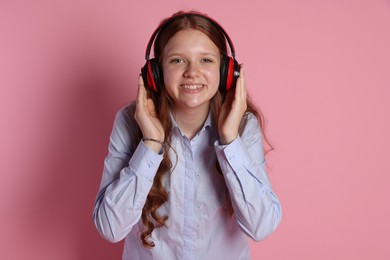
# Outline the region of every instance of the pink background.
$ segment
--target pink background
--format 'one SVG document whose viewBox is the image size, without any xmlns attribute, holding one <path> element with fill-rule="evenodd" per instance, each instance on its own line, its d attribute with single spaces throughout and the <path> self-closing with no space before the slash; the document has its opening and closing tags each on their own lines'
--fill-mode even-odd
<svg viewBox="0 0 390 260">
<path fill-rule="evenodd" d="M 0 107 L 1 129 L 0 171 L 1 175 L 0 259 L 54 259 L 59 260 L 120 259 L 122 244 L 111 244 L 100 238 L 93 225 L 91 216 L 115 112 L 135 96 L 137 76 L 144 63 L 144 50 L 151 33 L 161 19 L 180 9 L 197 9 L 207 13 L 220 22 L 229 33 L 236 47 L 238 61 L 245 63 L 249 91 L 268 119 L 267 131 L 276 148 L 268 157 L 270 178 L 283 206 L 283 221 L 275 233 L 262 243 L 251 243 L 253 259 L 295 260 L 364 259 L 389 260 L 390 256 L 389 236 L 390 230 L 390 158 L 390 1 L 369 0 L 223 1 L 190 0 L 142 1 L 106 0 L 51 1 L 1 0 L 0 5 Z"/>
</svg>

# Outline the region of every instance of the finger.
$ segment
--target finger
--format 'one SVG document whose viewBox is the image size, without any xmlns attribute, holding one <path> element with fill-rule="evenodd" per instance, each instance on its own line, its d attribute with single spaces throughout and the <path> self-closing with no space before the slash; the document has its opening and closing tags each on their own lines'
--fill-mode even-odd
<svg viewBox="0 0 390 260">
<path fill-rule="evenodd" d="M 141 73 L 138 78 L 138 84 L 139 90 L 142 89 L 144 94 L 146 92 L 143 79 Z"/>
<path fill-rule="evenodd" d="M 152 99 L 150 98 L 148 98 L 146 102 L 148 103 L 146 104 L 148 112 L 151 116 L 156 117 L 157 117 L 157 112 L 156 112 L 154 103 Z"/>
<path fill-rule="evenodd" d="M 140 119 L 140 118 L 144 118 L 145 115 L 147 115 L 146 102 L 146 91 L 145 89 L 143 80 L 141 75 L 139 75 L 138 82 L 138 89 L 136 101 L 136 117 Z"/>
<path fill-rule="evenodd" d="M 239 86 L 240 94 L 241 98 L 246 98 L 246 84 L 245 73 L 244 64 L 241 64 L 240 69 L 240 75 L 239 80 L 240 88 Z"/>
<path fill-rule="evenodd" d="M 245 110 L 246 108 L 247 96 L 246 79 L 245 70 L 243 64 L 240 67 L 240 76 L 238 80 L 238 87 L 237 91 L 240 93 L 237 93 L 237 98 L 243 106 Z"/>
<path fill-rule="evenodd" d="M 242 97 L 244 93 L 243 86 L 243 77 L 241 69 L 240 72 L 240 76 L 237 80 L 236 87 L 234 90 L 234 101 L 237 102 L 242 102 Z"/>
<path fill-rule="evenodd" d="M 147 93 L 142 76 L 140 74 L 138 82 L 138 99 L 140 106 L 142 110 L 146 107 L 146 112 L 150 115 L 154 117 L 158 116 L 157 115 L 154 103 L 152 99 L 147 97 Z"/>
<path fill-rule="evenodd" d="M 138 85 L 137 102 L 140 104 L 144 104 L 144 103 L 146 99 L 146 92 L 143 80 L 141 75 L 139 75 L 138 81 Z"/>
</svg>

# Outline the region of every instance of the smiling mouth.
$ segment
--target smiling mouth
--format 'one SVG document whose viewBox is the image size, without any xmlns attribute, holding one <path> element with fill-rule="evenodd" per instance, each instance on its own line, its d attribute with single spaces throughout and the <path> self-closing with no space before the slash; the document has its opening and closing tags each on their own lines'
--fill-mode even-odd
<svg viewBox="0 0 390 260">
<path fill-rule="evenodd" d="M 187 90 L 196 90 L 201 88 L 205 85 L 201 84 L 193 84 L 189 85 L 185 84 L 187 85 L 181 85 L 181 87 Z"/>
</svg>

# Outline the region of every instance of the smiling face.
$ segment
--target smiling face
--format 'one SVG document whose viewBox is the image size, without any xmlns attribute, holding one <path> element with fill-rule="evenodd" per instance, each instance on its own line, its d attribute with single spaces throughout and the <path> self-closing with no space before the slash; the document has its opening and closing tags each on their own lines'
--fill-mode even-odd
<svg viewBox="0 0 390 260">
<path fill-rule="evenodd" d="M 220 52 L 217 46 L 203 33 L 197 30 L 187 29 L 178 32 L 169 40 L 163 50 L 162 57 L 162 65 L 165 88 L 174 104 L 174 109 L 201 109 L 208 110 L 211 99 L 218 90 L 220 77 Z"/>
</svg>

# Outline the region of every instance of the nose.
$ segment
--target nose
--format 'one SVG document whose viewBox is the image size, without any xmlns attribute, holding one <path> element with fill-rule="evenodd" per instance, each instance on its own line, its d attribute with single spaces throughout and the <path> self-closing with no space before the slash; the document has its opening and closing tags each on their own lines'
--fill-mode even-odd
<svg viewBox="0 0 390 260">
<path fill-rule="evenodd" d="M 193 62 L 188 62 L 188 63 L 184 72 L 184 77 L 195 77 L 199 76 L 199 65 Z"/>
</svg>

